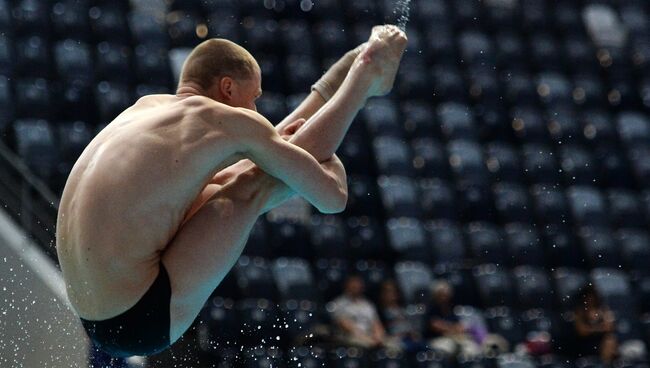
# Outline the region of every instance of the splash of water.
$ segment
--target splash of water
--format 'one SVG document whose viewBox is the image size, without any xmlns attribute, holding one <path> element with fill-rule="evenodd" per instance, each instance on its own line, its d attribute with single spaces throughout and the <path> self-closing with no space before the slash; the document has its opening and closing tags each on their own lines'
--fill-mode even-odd
<svg viewBox="0 0 650 368">
<path fill-rule="evenodd" d="M 402 31 L 406 31 L 406 26 L 409 20 L 410 16 L 410 4 L 411 0 L 397 0 L 395 8 L 393 12 L 397 17 L 397 25 Z"/>
</svg>

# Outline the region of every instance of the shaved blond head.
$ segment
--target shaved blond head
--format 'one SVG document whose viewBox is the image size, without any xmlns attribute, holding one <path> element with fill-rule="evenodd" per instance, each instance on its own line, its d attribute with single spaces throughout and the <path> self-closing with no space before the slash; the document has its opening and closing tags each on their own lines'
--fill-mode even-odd
<svg viewBox="0 0 650 368">
<path fill-rule="evenodd" d="M 184 64 L 180 76 L 179 85 L 190 83 L 195 83 L 205 90 L 209 89 L 223 77 L 228 77 L 239 80 L 244 79 L 251 79 L 259 67 L 253 56 L 247 50 L 233 42 L 223 39 L 214 38 L 203 42 L 196 47 L 190 54 Z"/>
</svg>

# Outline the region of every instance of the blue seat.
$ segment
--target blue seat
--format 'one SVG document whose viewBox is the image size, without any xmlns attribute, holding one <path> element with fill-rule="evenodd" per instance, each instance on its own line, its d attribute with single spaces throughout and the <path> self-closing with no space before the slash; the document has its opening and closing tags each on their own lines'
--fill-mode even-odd
<svg viewBox="0 0 650 368">
<path fill-rule="evenodd" d="M 8 14 L 11 14 L 11 23 L 18 33 L 25 33 L 29 32 L 40 33 L 44 33 L 48 31 L 50 26 L 49 7 L 47 3 L 34 0 L 22 0 L 18 1 L 14 1 L 13 8 Z M 9 10 L 8 7 L 4 10 Z"/>
<path fill-rule="evenodd" d="M 573 98 L 576 103 L 587 106 L 600 107 L 606 102 L 606 93 L 605 88 L 599 78 L 589 75 L 580 75 L 575 77 L 574 78 L 573 83 L 575 87 L 573 94 Z"/>
<path fill-rule="evenodd" d="M 425 218 L 454 220 L 458 219 L 458 210 L 456 200 L 456 196 L 454 188 L 448 182 L 441 179 L 434 178 L 432 179 L 421 179 L 418 181 L 419 197 L 419 203 L 422 210 L 422 213 Z"/>
<path fill-rule="evenodd" d="M 567 224 L 551 224 L 546 226 L 541 230 L 544 237 L 545 251 L 548 260 L 548 264 L 552 266 L 581 267 L 587 267 L 587 262 L 580 247 L 575 244 L 579 244 L 572 229 Z"/>
<path fill-rule="evenodd" d="M 622 249 L 622 253 L 625 264 L 629 270 L 638 271 L 642 271 L 646 269 L 648 264 L 650 264 L 650 235 L 647 230 L 631 228 L 623 228 L 616 232 L 616 238 Z"/>
<path fill-rule="evenodd" d="M 639 199 L 640 199 L 636 192 L 629 190 L 612 188 L 607 191 L 609 214 L 611 219 L 611 223 L 617 227 L 632 227 L 643 228 L 647 224 L 644 212 Z"/>
<path fill-rule="evenodd" d="M 501 306 L 499 307 L 488 308 L 485 313 L 485 318 L 488 324 L 489 330 L 494 333 L 504 337 L 512 347 L 520 343 L 525 341 L 525 333 L 528 331 L 524 331 L 519 317 L 508 307 Z"/>
<path fill-rule="evenodd" d="M 470 96 L 474 101 L 488 103 L 499 103 L 501 95 L 497 72 L 492 67 L 488 67 L 484 65 L 479 65 L 475 66 L 470 66 L 467 71 L 469 86 L 469 92 Z"/>
<path fill-rule="evenodd" d="M 488 35 L 477 30 L 468 30 L 458 35 L 458 47 L 463 60 L 471 65 L 483 65 L 492 66 L 496 65 L 496 59 L 492 42 L 488 36 Z M 462 5 L 470 5 L 470 2 L 462 2 Z"/>
<path fill-rule="evenodd" d="M 578 303 L 580 303 L 579 295 L 582 291 L 589 281 L 589 277 L 587 273 L 579 269 L 567 267 L 559 267 L 552 272 L 555 285 L 556 295 L 556 299 L 563 311 L 568 311 L 573 310 Z"/>
<path fill-rule="evenodd" d="M 56 43 L 54 47 L 54 54 L 58 76 L 65 81 L 79 81 L 90 84 L 93 80 L 93 65 L 91 51 L 87 44 L 71 39 L 66 39 Z"/>
<path fill-rule="evenodd" d="M 580 225 L 606 226 L 608 223 L 609 214 L 607 210 L 605 199 L 602 193 L 596 187 L 590 186 L 572 186 L 567 189 L 567 195 L 572 212 L 573 217 L 575 222 Z"/>
<path fill-rule="evenodd" d="M 266 92 L 256 100 L 256 105 L 258 112 L 268 119 L 271 122 L 275 125 L 284 119 L 288 114 L 285 96 L 279 93 Z"/>
<path fill-rule="evenodd" d="M 573 71 L 588 72 L 598 72 L 600 66 L 598 63 L 598 59 L 593 56 L 596 54 L 596 49 L 589 40 L 588 36 L 578 33 L 574 34 L 566 34 L 564 41 L 563 50 L 568 67 Z"/>
<path fill-rule="evenodd" d="M 408 99 L 400 103 L 400 108 L 403 118 L 405 131 L 413 138 L 432 138 L 438 134 L 434 111 L 430 104 L 423 101 Z"/>
<path fill-rule="evenodd" d="M 132 91 L 125 85 L 115 82 L 102 81 L 97 84 L 95 91 L 95 99 L 99 111 L 99 115 L 101 123 L 108 123 L 110 122 L 134 102 L 133 100 Z"/>
<path fill-rule="evenodd" d="M 119 42 L 124 43 L 128 42 L 130 34 L 127 15 L 125 9 L 118 4 L 106 2 L 90 7 L 89 14 L 90 23 L 94 39 Z"/>
<path fill-rule="evenodd" d="M 431 251 L 427 245 L 428 241 L 423 225 L 419 220 L 411 218 L 394 218 L 388 220 L 386 224 L 388 238 L 391 249 L 398 255 L 398 259 L 402 260 L 425 261 L 430 261 L 432 256 Z"/>
<path fill-rule="evenodd" d="M 328 367 L 339 368 L 359 368 L 369 366 L 368 357 L 364 353 L 364 351 L 354 347 L 339 347 L 332 351 L 329 357 L 329 364 L 327 364 Z M 358 3 L 356 1 L 349 3 Z"/>
<path fill-rule="evenodd" d="M 509 223 L 504 228 L 506 242 L 509 252 L 509 261 L 512 266 L 521 265 L 527 265 L 545 267 L 545 259 L 543 249 L 543 240 L 535 227 L 530 224 L 522 223 Z"/>
<path fill-rule="evenodd" d="M 439 280 L 443 280 L 447 282 L 451 285 L 454 292 L 454 302 L 458 305 L 480 305 L 481 301 L 481 296 L 477 289 L 477 285 L 474 274 L 473 276 L 474 269 L 466 267 L 465 265 L 450 264 L 438 263 L 433 266 L 434 279 Z"/>
<path fill-rule="evenodd" d="M 472 110 L 469 106 L 454 102 L 449 102 L 438 105 L 437 114 L 440 124 L 442 133 L 445 135 L 448 140 L 476 140 L 478 136 L 476 135 L 477 129 Z"/>
<path fill-rule="evenodd" d="M 571 220 L 569 208 L 564 191 L 555 185 L 545 184 L 539 184 L 532 186 L 531 193 L 534 200 L 536 217 L 541 223 L 548 224 L 567 225 Z"/>
<path fill-rule="evenodd" d="M 493 208 L 493 202 L 490 189 L 487 185 L 475 184 L 464 182 L 460 182 L 456 187 L 458 195 L 457 194 L 459 212 L 463 221 L 496 221 L 495 211 Z"/>
<path fill-rule="evenodd" d="M 531 65 L 543 71 L 540 78 L 545 78 L 545 74 L 550 73 L 561 72 L 564 66 L 557 40 L 553 35 L 543 31 L 539 31 L 532 33 L 529 43 L 531 58 Z M 544 93 L 540 93 L 540 97 L 544 100 L 552 94 L 560 93 L 563 95 L 570 95 L 570 90 L 562 90 L 565 86 L 560 86 L 553 82 L 550 82 L 552 93 L 546 93 L 546 87 L 542 87 Z M 562 99 L 559 95 L 553 98 Z M 559 73 L 556 77 L 562 77 Z M 550 77 L 555 78 L 556 76 Z"/>
<path fill-rule="evenodd" d="M 370 359 L 369 359 L 373 367 L 382 368 L 410 368 L 411 366 L 408 360 L 406 353 L 392 351 L 383 349 L 385 350 L 380 350 L 371 355 Z"/>
<path fill-rule="evenodd" d="M 543 113 L 537 108 L 530 106 L 521 105 L 513 108 L 510 114 L 512 121 L 512 128 L 516 137 L 521 141 L 525 143 L 536 143 L 543 144 L 547 142 L 549 137 L 546 125 L 543 118 Z"/>
<path fill-rule="evenodd" d="M 650 161 L 646 159 L 650 154 L 650 144 L 644 144 L 642 145 L 634 146 L 629 149 L 628 154 L 629 158 L 631 162 L 633 173 L 638 185 L 644 188 L 650 188 Z"/>
<path fill-rule="evenodd" d="M 413 153 L 413 159 L 412 163 L 417 176 L 425 178 L 436 178 L 449 179 L 449 162 L 443 145 L 438 141 L 431 138 L 416 138 L 411 142 L 411 146 Z"/>
<path fill-rule="evenodd" d="M 295 55 L 303 55 L 311 57 L 314 57 L 317 48 L 312 38 L 312 34 L 310 31 L 310 24 L 305 20 L 287 20 L 285 23 L 280 25 L 280 33 L 285 50 L 290 54 Z"/>
<path fill-rule="evenodd" d="M 419 197 L 416 184 L 414 180 L 410 178 L 402 176 L 380 176 L 378 179 L 378 186 L 384 209 L 389 217 L 420 217 L 419 202 Z"/>
<path fill-rule="evenodd" d="M 413 165 L 413 156 L 410 148 L 405 140 L 390 136 L 378 136 L 373 141 L 374 154 L 376 161 L 379 175 L 391 175 L 412 176 L 414 172 Z"/>
<path fill-rule="evenodd" d="M 508 254 L 503 235 L 500 228 L 493 224 L 488 222 L 472 222 L 466 226 L 466 235 L 471 255 L 475 258 L 478 263 L 486 263 L 503 264 L 507 262 Z"/>
<path fill-rule="evenodd" d="M 528 357 L 515 354 L 501 354 L 497 359 L 497 368 L 537 368 L 536 362 L 532 359 Z"/>
<path fill-rule="evenodd" d="M 579 115 L 579 119 L 582 125 L 582 129 L 585 140 L 593 147 L 612 145 L 617 141 L 618 136 L 613 118 L 609 112 L 598 107 L 584 109 Z"/>
<path fill-rule="evenodd" d="M 456 65 L 452 64 L 440 64 L 436 63 L 431 69 L 430 78 L 434 92 L 434 97 L 442 101 L 462 101 L 467 99 L 467 93 L 464 87 L 464 82 L 462 74 Z M 437 42 L 444 43 L 444 38 L 436 36 L 433 38 L 438 41 L 429 41 L 432 42 Z M 431 40 L 430 36 L 428 39 Z"/>
<path fill-rule="evenodd" d="M 428 70 L 420 58 L 418 58 L 410 63 L 406 58 L 402 63 L 398 73 L 397 78 L 393 89 L 398 96 L 403 100 L 418 98 L 427 94 L 429 91 L 431 84 L 429 80 Z M 409 42 L 413 42 L 413 34 L 409 34 Z"/>
<path fill-rule="evenodd" d="M 272 300 L 278 296 L 271 269 L 267 260 L 257 257 L 251 258 L 247 256 L 241 256 L 235 265 L 233 270 L 236 278 L 236 282 L 240 293 L 244 298 L 262 298 Z"/>
<path fill-rule="evenodd" d="M 371 260 L 365 260 L 361 259 L 354 263 L 354 272 L 363 278 L 365 287 L 365 294 L 372 300 L 379 300 L 381 290 L 381 286 L 384 281 L 392 278 L 392 269 L 388 268 L 383 261 Z"/>
<path fill-rule="evenodd" d="M 315 264 L 315 272 L 318 288 L 323 300 L 331 300 L 339 295 L 340 295 L 343 285 L 349 271 L 349 265 L 347 261 L 340 259 L 333 259 L 318 259 Z"/>
<path fill-rule="evenodd" d="M 90 3 L 86 0 L 63 0 L 53 3 L 51 10 L 51 21 L 53 30 L 59 38 L 66 38 L 71 37 L 80 38 L 87 40 L 90 34 L 90 29 L 88 13 L 90 8 Z"/>
<path fill-rule="evenodd" d="M 404 296 L 405 302 L 409 304 L 426 302 L 429 297 L 429 291 L 434 281 L 432 273 L 429 267 L 425 263 L 418 261 L 402 261 L 396 263 L 394 269 L 396 280 L 398 282 L 400 290 Z"/>
<path fill-rule="evenodd" d="M 518 266 L 513 269 L 513 274 L 516 286 L 517 299 L 521 309 L 542 308 L 551 308 L 554 304 L 554 291 L 551 285 L 550 277 L 543 268 L 532 266 Z"/>
<path fill-rule="evenodd" d="M 313 29 L 313 33 L 319 47 L 319 49 L 323 56 L 339 57 L 345 53 L 353 45 L 349 45 L 346 34 L 344 30 L 345 28 L 341 21 L 333 20 L 325 20 L 317 24 Z"/>
<path fill-rule="evenodd" d="M 507 69 L 512 67 L 516 67 L 524 63 L 527 56 L 526 51 L 525 44 L 522 39 L 522 37 L 513 30 L 506 29 L 501 30 L 496 35 L 495 44 L 497 60 L 498 64 Z"/>
<path fill-rule="evenodd" d="M 352 259 L 382 259 L 388 257 L 386 242 L 384 238 L 384 232 L 383 227 L 375 217 L 363 216 L 358 217 L 349 217 L 346 222 L 346 227 L 348 236 L 347 239 L 346 250 L 337 254 L 334 258 L 340 257 L 344 254 L 349 254 Z M 333 245 L 327 244 L 328 247 Z"/>
<path fill-rule="evenodd" d="M 50 180 L 55 171 L 58 160 L 58 147 L 55 139 L 55 133 L 50 123 L 46 120 L 32 119 L 21 119 L 13 122 L 13 131 L 17 153 L 24 160 L 27 165 L 37 176 L 46 181 Z"/>
<path fill-rule="evenodd" d="M 11 7 L 8 0 L 0 0 L 0 30 L 6 30 L 10 29 L 12 24 L 11 13 Z"/>
<path fill-rule="evenodd" d="M 433 259 L 436 264 L 461 264 L 466 257 L 466 249 L 461 229 L 457 223 L 447 220 L 433 220 L 425 223 L 425 229 L 430 240 L 430 245 L 432 252 Z"/>
<path fill-rule="evenodd" d="M 644 276 L 636 280 L 635 294 L 636 292 L 638 296 L 638 305 L 641 312 L 647 314 L 650 310 L 650 276 Z"/>
<path fill-rule="evenodd" d="M 137 79 L 139 82 L 146 83 L 151 83 L 167 85 L 171 84 L 172 80 L 172 75 L 168 51 L 165 47 L 152 44 L 140 44 L 135 47 L 135 67 Z"/>
<path fill-rule="evenodd" d="M 558 145 L 562 146 L 567 143 L 576 144 L 582 144 L 583 132 L 579 122 L 578 115 L 573 105 L 558 105 L 547 108 L 545 119 L 547 128 L 553 141 Z"/>
<path fill-rule="evenodd" d="M 474 276 L 476 280 L 479 296 L 483 307 L 508 306 L 513 306 L 515 299 L 514 286 L 508 272 L 502 267 L 491 264 L 486 264 L 474 267 Z"/>
<path fill-rule="evenodd" d="M 622 315 L 626 311 L 633 311 L 635 308 L 635 301 L 627 274 L 620 270 L 613 268 L 595 268 L 590 272 L 591 279 L 601 296 L 610 308 Z"/>
<path fill-rule="evenodd" d="M 96 76 L 99 80 L 109 80 L 123 83 L 127 83 L 131 82 L 133 75 L 131 65 L 132 49 L 125 45 L 107 42 L 98 43 L 95 50 L 95 64 L 94 64 Z"/>
<path fill-rule="evenodd" d="M 352 174 L 348 176 L 348 200 L 346 212 L 352 215 L 369 215 L 377 213 L 381 207 L 381 201 L 376 182 L 368 176 Z"/>
<path fill-rule="evenodd" d="M 316 258 L 335 258 L 349 251 L 347 231 L 343 220 L 339 217 L 331 215 L 312 215 L 309 225 L 310 242 L 313 248 L 313 253 Z"/>
<path fill-rule="evenodd" d="M 76 121 L 72 122 L 64 122 L 57 125 L 57 141 L 59 149 L 61 162 L 65 164 L 67 172 L 65 172 L 66 176 L 74 163 L 78 159 L 82 152 L 90 142 L 93 137 L 93 132 L 87 123 L 82 121 Z"/>
<path fill-rule="evenodd" d="M 207 15 L 206 19 L 209 37 L 215 37 L 222 38 L 241 44 L 243 39 L 241 27 L 237 14 L 224 11 L 219 11 L 215 12 L 212 12 Z"/>
<path fill-rule="evenodd" d="M 612 235 L 612 231 L 608 227 L 592 226 L 583 226 L 578 232 L 588 263 L 593 267 L 617 267 L 622 264 L 622 252 L 618 247 Z"/>
<path fill-rule="evenodd" d="M 46 119 L 52 116 L 54 105 L 53 107 L 54 98 L 51 83 L 44 79 L 18 79 L 15 83 L 15 114 L 21 118 L 39 118 Z"/>
<path fill-rule="evenodd" d="M 622 140 L 628 145 L 633 145 L 639 143 L 643 144 L 650 141 L 650 120 L 645 114 L 634 111 L 624 111 L 618 115 L 616 120 L 618 131 Z"/>
<path fill-rule="evenodd" d="M 589 185 L 599 181 L 597 165 L 589 151 L 582 147 L 570 144 L 563 144 L 558 151 L 561 166 L 566 182 L 572 185 Z"/>
<path fill-rule="evenodd" d="M 271 266 L 272 272 L 277 288 L 280 293 L 282 300 L 306 300 L 317 301 L 319 298 L 309 263 L 305 260 L 298 258 L 286 258 L 282 257 L 275 260 Z"/>
<path fill-rule="evenodd" d="M 519 5 L 521 12 L 520 16 L 522 25 L 526 30 L 531 30 L 546 29 L 546 27 L 550 26 L 550 18 L 546 3 L 542 3 L 534 0 L 523 0 Z"/>
<path fill-rule="evenodd" d="M 520 184 L 506 183 L 496 183 L 493 188 L 493 195 L 497 212 L 499 217 L 503 223 L 508 223 L 517 221 L 526 222 L 532 222 L 533 218 L 530 202 L 528 198 L 528 191 L 526 187 Z"/>
<path fill-rule="evenodd" d="M 44 37 L 37 35 L 30 35 L 22 38 L 18 38 L 15 43 L 14 66 L 16 73 L 22 76 L 42 78 L 46 78 L 51 74 L 50 62 L 51 58 L 48 41 Z"/>
<path fill-rule="evenodd" d="M 431 56 L 427 59 L 432 60 L 434 59 L 442 64 L 450 65 L 456 63 L 457 56 L 454 31 L 450 23 L 442 23 L 428 22 L 425 27 L 426 41 L 426 48 Z"/>
<path fill-rule="evenodd" d="M 276 256 L 295 257 L 310 259 L 312 255 L 309 243 L 310 238 L 309 236 L 307 224 L 295 219 L 281 218 L 275 218 L 271 216 L 267 216 L 267 220 L 269 225 L 268 239 L 273 251 Z"/>
<path fill-rule="evenodd" d="M 382 97 L 380 98 L 375 98 L 368 101 L 361 114 L 365 121 L 369 132 L 372 136 L 389 135 L 400 137 L 404 136 L 404 128 L 400 122 L 398 104 L 388 97 Z"/>
<path fill-rule="evenodd" d="M 597 147 L 594 152 L 594 159 L 599 162 L 601 183 L 613 187 L 631 188 L 635 186 L 635 183 L 631 169 L 625 152 L 616 145 L 612 143 Z"/>
<path fill-rule="evenodd" d="M 315 347 L 298 346 L 298 347 L 291 349 L 287 352 L 288 358 L 288 368 L 317 367 L 322 367 L 326 366 L 327 358 L 325 351 L 321 348 Z"/>
<path fill-rule="evenodd" d="M 522 107 L 531 108 L 537 101 L 537 96 L 535 83 L 532 76 L 528 73 L 516 68 L 512 68 L 514 69 L 503 71 L 500 76 L 500 79 L 504 93 L 504 96 L 507 102 L 518 105 Z M 520 114 L 511 114 L 513 118 Z M 514 125 L 513 128 L 517 128 Z M 516 129 L 515 132 L 519 132 Z"/>
<path fill-rule="evenodd" d="M 480 145 L 474 141 L 466 140 L 455 140 L 448 143 L 449 160 L 450 165 L 458 181 L 466 183 L 470 185 L 485 185 L 490 182 L 488 173 L 484 163 L 484 158 Z"/>
<path fill-rule="evenodd" d="M 139 44 L 153 44 L 161 47 L 168 48 L 170 47 L 169 33 L 167 31 L 167 25 L 164 19 L 157 17 L 154 13 L 137 10 L 129 12 L 128 19 L 129 26 L 134 40 Z M 223 16 L 220 20 L 221 23 L 226 23 L 229 19 Z"/>
<path fill-rule="evenodd" d="M 494 182 L 510 182 L 519 183 L 523 182 L 522 167 L 518 153 L 512 145 L 502 142 L 490 142 L 485 146 L 486 157 L 486 165 L 492 176 Z"/>
<path fill-rule="evenodd" d="M 251 23 L 244 24 L 243 29 L 248 48 L 253 52 L 258 53 L 263 52 L 272 54 L 277 52 L 277 47 L 275 46 L 280 37 L 278 29 L 279 29 L 277 21 L 271 17 L 263 16 L 256 16 L 249 18 Z"/>
</svg>

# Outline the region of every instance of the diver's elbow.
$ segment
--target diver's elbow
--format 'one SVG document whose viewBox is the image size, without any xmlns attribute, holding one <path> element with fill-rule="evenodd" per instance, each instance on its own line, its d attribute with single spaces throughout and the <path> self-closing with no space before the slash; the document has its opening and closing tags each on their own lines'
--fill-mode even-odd
<svg viewBox="0 0 650 368">
<path fill-rule="evenodd" d="M 336 193 L 333 197 L 331 202 L 327 209 L 326 214 L 335 214 L 343 212 L 346 208 L 348 199 L 347 189 L 339 188 Z"/>
</svg>

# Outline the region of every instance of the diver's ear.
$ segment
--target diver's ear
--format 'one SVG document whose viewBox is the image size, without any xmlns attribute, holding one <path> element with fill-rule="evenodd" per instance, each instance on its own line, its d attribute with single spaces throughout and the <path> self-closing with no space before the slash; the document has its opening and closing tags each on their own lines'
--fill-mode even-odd
<svg viewBox="0 0 650 368">
<path fill-rule="evenodd" d="M 234 82 L 232 78 L 228 77 L 222 77 L 219 83 L 219 88 L 221 93 L 225 98 L 229 99 L 232 97 L 233 89 L 233 84 Z"/>
</svg>

